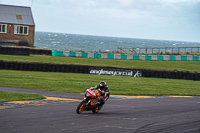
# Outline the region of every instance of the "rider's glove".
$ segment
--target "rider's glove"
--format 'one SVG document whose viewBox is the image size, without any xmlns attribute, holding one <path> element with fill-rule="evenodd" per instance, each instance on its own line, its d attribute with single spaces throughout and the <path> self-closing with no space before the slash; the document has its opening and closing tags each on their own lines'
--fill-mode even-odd
<svg viewBox="0 0 200 133">
<path fill-rule="evenodd" d="M 108 98 L 109 96 L 109 92 L 105 92 L 104 98 Z"/>
<path fill-rule="evenodd" d="M 106 94 L 105 93 L 104 98 L 108 97 L 108 94 Z"/>
<path fill-rule="evenodd" d="M 105 91 L 103 91 L 100 89 L 98 89 L 101 94 L 101 95 L 105 95 Z"/>
</svg>

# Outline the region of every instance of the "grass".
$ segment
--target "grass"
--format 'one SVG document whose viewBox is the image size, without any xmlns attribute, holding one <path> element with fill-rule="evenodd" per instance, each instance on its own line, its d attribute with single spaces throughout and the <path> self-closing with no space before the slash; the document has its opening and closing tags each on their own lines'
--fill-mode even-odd
<svg viewBox="0 0 200 133">
<path fill-rule="evenodd" d="M 101 81 L 106 81 L 110 89 L 111 94 L 128 95 L 183 95 L 200 96 L 200 81 L 184 80 L 167 79 L 149 78 L 136 77 L 116 76 L 99 75 L 85 74 L 63 73 L 40 72 L 20 71 L 4 70 L 0 70 L 0 86 L 10 87 L 25 88 L 56 91 L 62 92 L 77 93 L 82 93 L 89 87 L 97 85 Z"/>
<path fill-rule="evenodd" d="M 101 66 L 117 67 L 126 68 L 142 69 L 161 70 L 172 71 L 176 69 L 176 70 L 181 71 L 200 72 L 200 61 L 156 61 L 136 60 L 125 60 L 105 59 L 90 58 L 70 57 L 55 57 L 51 56 L 33 55 L 28 56 L 8 55 L 4 55 L 0 54 L 0 60 L 12 61 L 31 62 L 37 62 L 50 63 L 67 64 L 82 65 Z"/>
<path fill-rule="evenodd" d="M 16 101 L 26 100 L 41 99 L 45 98 L 44 97 L 40 95 L 36 94 L 31 94 L 17 93 L 6 92 L 0 91 L 0 102 Z"/>
<path fill-rule="evenodd" d="M 89 87 L 97 85 L 101 81 L 106 81 L 109 86 L 111 94 L 126 95 L 183 95 L 200 96 L 200 88 L 199 90 L 200 83 L 199 81 L 185 80 L 166 79 L 148 78 L 142 78 L 119 76 L 94 75 L 88 74 L 61 73 L 40 72 L 20 71 L 4 70 L 0 70 L 0 86 L 10 87 L 25 88 L 37 89 L 42 90 L 47 90 L 72 93 L 82 93 Z M 165 70 L 172 71 L 175 69 L 181 71 L 200 72 L 200 61 L 155 61 L 133 60 L 125 60 L 103 59 L 88 58 L 68 57 L 56 57 L 50 56 L 32 55 L 28 56 L 8 55 L 4 55 L 0 54 L 0 60 L 10 61 L 29 62 L 53 63 L 58 64 L 67 64 L 82 65 L 101 66 L 116 67 L 127 68 L 142 69 L 161 70 Z M 0 102 L 19 100 L 39 99 L 43 98 L 42 96 L 29 94 L 18 94 L 14 93 L 0 92 Z"/>
</svg>

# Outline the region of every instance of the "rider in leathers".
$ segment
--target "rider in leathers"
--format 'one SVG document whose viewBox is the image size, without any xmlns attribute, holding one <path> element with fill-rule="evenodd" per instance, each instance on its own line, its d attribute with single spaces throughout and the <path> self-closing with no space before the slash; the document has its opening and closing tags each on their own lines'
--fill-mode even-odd
<svg viewBox="0 0 200 133">
<path fill-rule="evenodd" d="M 109 97 L 109 89 L 105 81 L 101 81 L 98 85 L 95 86 L 96 90 L 97 88 L 101 94 L 100 100 L 100 104 L 99 107 L 101 108 L 105 103 L 105 101 L 107 101 Z"/>
</svg>

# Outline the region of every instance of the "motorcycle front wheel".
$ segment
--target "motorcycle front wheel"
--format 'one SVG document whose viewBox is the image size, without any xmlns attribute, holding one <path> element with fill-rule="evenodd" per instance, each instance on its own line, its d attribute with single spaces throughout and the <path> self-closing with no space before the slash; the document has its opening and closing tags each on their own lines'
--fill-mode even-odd
<svg viewBox="0 0 200 133">
<path fill-rule="evenodd" d="M 87 102 L 83 100 L 78 106 L 76 110 L 77 113 L 80 114 L 85 110 L 86 103 Z"/>
</svg>

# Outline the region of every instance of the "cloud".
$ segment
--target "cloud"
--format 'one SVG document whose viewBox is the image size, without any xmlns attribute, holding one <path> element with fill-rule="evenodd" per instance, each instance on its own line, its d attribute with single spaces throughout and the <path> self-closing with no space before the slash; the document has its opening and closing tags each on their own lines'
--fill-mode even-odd
<svg viewBox="0 0 200 133">
<path fill-rule="evenodd" d="M 121 5 L 124 6 L 128 6 L 133 5 L 131 4 L 135 1 L 131 0 L 118 0 Z"/>
<path fill-rule="evenodd" d="M 186 3 L 195 3 L 193 2 L 197 3 L 195 2 L 200 2 L 200 0 L 160 0 L 161 2 L 168 3 L 181 3 L 185 2 Z"/>
<path fill-rule="evenodd" d="M 200 29 L 199 23 L 200 17 L 200 0 L 33 0 L 33 5 L 31 0 L 0 0 L 0 4 L 4 4 L 24 6 L 32 6 L 32 10 L 34 18 L 36 25 L 36 30 L 42 31 L 46 31 L 75 33 L 101 35 L 125 36 L 129 36 L 143 38 L 159 38 L 159 36 L 166 37 L 171 35 L 170 31 L 174 32 L 174 38 L 176 37 L 175 33 L 182 37 L 182 33 L 187 33 L 191 36 L 195 36 L 197 33 L 200 34 L 198 30 L 192 30 L 195 29 Z"/>
<path fill-rule="evenodd" d="M 0 3 L 1 4 L 13 5 L 22 6 L 26 6 L 30 7 L 31 5 L 32 0 L 1 0 Z"/>
</svg>

